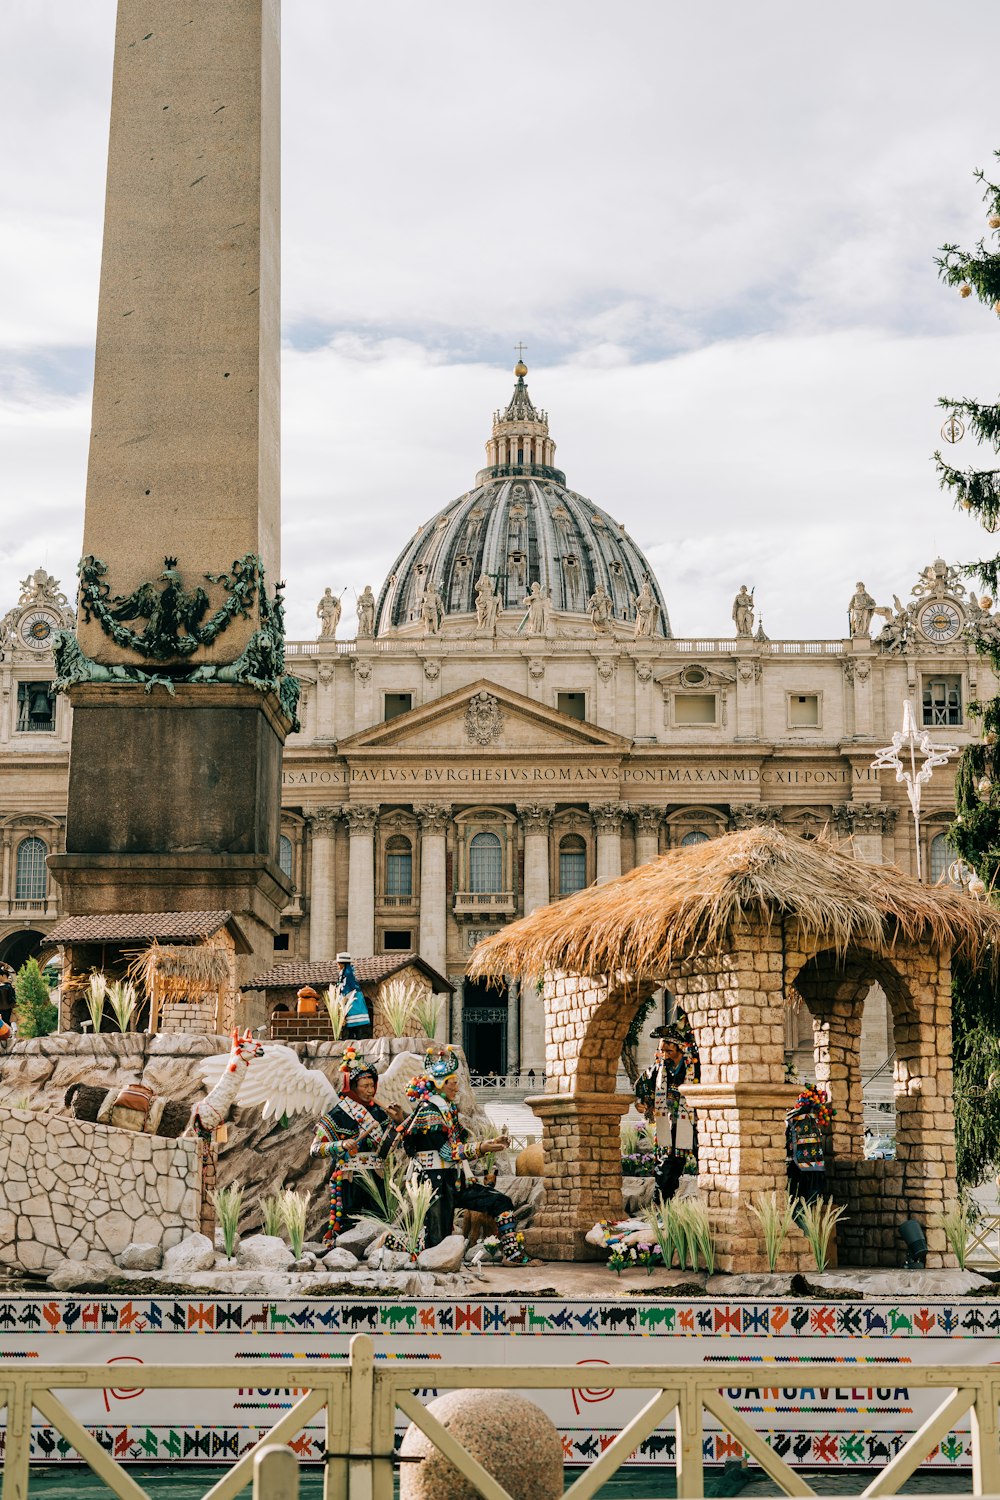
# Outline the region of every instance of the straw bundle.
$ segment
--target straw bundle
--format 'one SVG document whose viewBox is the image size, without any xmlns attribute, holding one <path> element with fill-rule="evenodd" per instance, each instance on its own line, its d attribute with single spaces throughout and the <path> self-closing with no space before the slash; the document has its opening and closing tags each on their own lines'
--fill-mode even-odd
<svg viewBox="0 0 1000 1500">
<path fill-rule="evenodd" d="M 141 983 L 147 995 L 152 994 L 154 982 L 162 999 L 173 1000 L 201 996 L 231 985 L 230 957 L 224 949 L 206 944 L 188 945 L 162 945 L 154 941 L 148 947 L 131 953 L 128 973 L 133 980 Z"/>
<path fill-rule="evenodd" d="M 887 957 L 898 940 L 954 951 L 974 964 L 990 943 L 1000 953 L 1000 912 L 953 887 L 924 885 L 896 868 L 862 863 L 824 839 L 806 840 L 759 827 L 672 851 L 620 877 L 541 908 L 478 945 L 468 971 L 474 976 L 510 974 L 537 975 L 553 969 L 594 976 L 621 970 L 640 978 L 664 978 L 675 964 L 710 951 L 725 951 L 737 927 L 750 920 L 793 922 L 806 942 L 816 938 L 841 953 L 854 946 Z"/>
</svg>

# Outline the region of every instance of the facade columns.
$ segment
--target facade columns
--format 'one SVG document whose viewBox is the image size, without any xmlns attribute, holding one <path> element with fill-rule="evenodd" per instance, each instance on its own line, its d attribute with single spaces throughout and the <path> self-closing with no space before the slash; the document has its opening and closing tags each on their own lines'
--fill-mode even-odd
<svg viewBox="0 0 1000 1500">
<path fill-rule="evenodd" d="M 375 939 L 374 910 L 374 837 L 378 816 L 378 807 L 374 805 L 348 805 L 342 811 L 350 829 L 349 852 L 348 921 L 347 944 L 352 957 L 369 956 L 374 953 Z"/>
<path fill-rule="evenodd" d="M 624 803 L 591 805 L 590 810 L 593 817 L 597 835 L 596 866 L 596 881 L 600 883 L 617 878 L 622 870 L 620 833 L 622 818 L 629 813 L 628 805 Z"/>
<path fill-rule="evenodd" d="M 549 830 L 552 814 L 551 808 L 536 804 L 517 807 L 524 831 L 524 876 L 523 883 L 524 915 L 528 915 L 537 908 L 549 904 L 551 897 L 549 862 Z"/>
<path fill-rule="evenodd" d="M 339 814 L 336 808 L 327 806 L 314 809 L 307 815 L 312 837 L 309 898 L 310 924 L 309 956 L 311 961 L 334 959 L 336 950 L 335 919 L 335 832 Z"/>
<path fill-rule="evenodd" d="M 893 833 L 898 809 L 877 804 L 846 804 L 833 809 L 833 820 L 839 834 L 852 838 L 854 852 L 857 858 L 865 862 L 876 864 L 884 863 L 883 837 Z"/>
<path fill-rule="evenodd" d="M 508 1010 L 506 1072 L 515 1076 L 520 1072 L 521 1062 L 521 981 L 513 976 L 508 979 L 507 988 L 507 1006 Z"/>
<path fill-rule="evenodd" d="M 450 806 L 433 804 L 414 808 L 421 826 L 420 868 L 419 955 L 442 975 L 446 974 L 447 948 L 446 834 L 451 811 Z"/>
<path fill-rule="evenodd" d="M 653 805 L 633 806 L 632 812 L 635 824 L 635 857 L 637 866 L 647 863 L 656 858 L 659 852 L 659 830 L 663 813 L 660 807 Z"/>
</svg>

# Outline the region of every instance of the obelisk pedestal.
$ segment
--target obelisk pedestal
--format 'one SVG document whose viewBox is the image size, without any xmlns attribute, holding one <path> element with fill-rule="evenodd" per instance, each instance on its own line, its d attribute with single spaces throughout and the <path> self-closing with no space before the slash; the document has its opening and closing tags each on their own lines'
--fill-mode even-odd
<svg viewBox="0 0 1000 1500">
<path fill-rule="evenodd" d="M 231 909 L 254 948 L 246 972 L 270 962 L 275 931 L 290 888 L 278 865 L 281 749 L 295 711 L 284 670 L 282 609 L 277 594 L 279 551 L 279 0 L 119 0 L 78 630 L 56 644 L 57 673 L 74 706 L 66 851 L 50 861 L 67 912 Z"/>
</svg>

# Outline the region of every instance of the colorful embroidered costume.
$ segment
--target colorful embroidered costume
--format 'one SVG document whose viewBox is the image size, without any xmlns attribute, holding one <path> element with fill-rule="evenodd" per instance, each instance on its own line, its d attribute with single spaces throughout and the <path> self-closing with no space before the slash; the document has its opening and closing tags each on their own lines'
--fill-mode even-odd
<svg viewBox="0 0 1000 1500">
<path fill-rule="evenodd" d="M 692 1031 L 683 1012 L 679 1011 L 672 1025 L 655 1028 L 651 1034 L 658 1042 L 656 1062 L 636 1080 L 635 1095 L 640 1112 L 655 1122 L 657 1146 L 656 1184 L 658 1195 L 668 1201 L 676 1193 L 688 1153 L 693 1153 L 697 1161 L 697 1125 L 695 1113 L 684 1101 L 679 1089 L 686 1082 L 696 1083 L 700 1077 L 700 1062 Z"/>
<path fill-rule="evenodd" d="M 329 1190 L 329 1222 L 325 1240 L 332 1244 L 347 1225 L 347 1221 L 359 1217 L 364 1212 L 365 1198 L 361 1189 L 353 1183 L 354 1174 L 360 1167 L 381 1172 L 383 1164 L 396 1139 L 396 1127 L 387 1112 L 373 1100 L 364 1102 L 355 1092 L 356 1084 L 367 1076 L 377 1085 L 378 1075 L 374 1065 L 358 1055 L 353 1047 L 347 1046 L 342 1059 L 341 1096 L 337 1105 L 318 1119 L 309 1154 L 332 1162 Z"/>
<path fill-rule="evenodd" d="M 370 1037 L 372 1033 L 372 1020 L 359 982 L 356 977 L 350 953 L 339 953 L 336 958 L 340 968 L 338 987 L 348 1005 L 346 1017 L 346 1026 L 353 1040 Z"/>
<path fill-rule="evenodd" d="M 511 1198 L 475 1180 L 470 1165 L 480 1155 L 460 1121 L 457 1104 L 447 1098 L 442 1087 L 459 1071 L 459 1057 L 449 1048 L 437 1054 L 430 1048 L 425 1057 L 426 1076 L 414 1081 L 409 1091 L 417 1106 L 401 1128 L 402 1146 L 422 1178 L 431 1184 L 435 1196 L 425 1225 L 426 1246 L 433 1246 L 452 1233 L 456 1207 L 495 1217 L 505 1265 L 526 1265 L 527 1261 L 517 1235 Z"/>
<path fill-rule="evenodd" d="M 786 1114 L 786 1164 L 790 1196 L 809 1202 L 825 1194 L 825 1136 L 835 1111 L 830 1107 L 829 1097 L 825 1090 L 808 1087 L 798 1096 L 795 1107 Z"/>
</svg>

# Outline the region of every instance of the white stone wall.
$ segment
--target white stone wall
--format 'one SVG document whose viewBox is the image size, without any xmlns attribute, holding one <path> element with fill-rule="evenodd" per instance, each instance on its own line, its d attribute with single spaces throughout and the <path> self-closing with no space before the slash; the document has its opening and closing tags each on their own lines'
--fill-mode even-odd
<svg viewBox="0 0 1000 1500">
<path fill-rule="evenodd" d="M 0 1108 L 0 1263 L 38 1272 L 54 1268 L 62 1259 L 83 1260 L 97 1251 L 117 1256 L 131 1241 L 170 1247 L 200 1227 L 200 1173 L 197 1142 L 142 1135 L 36 1111 Z"/>
</svg>

